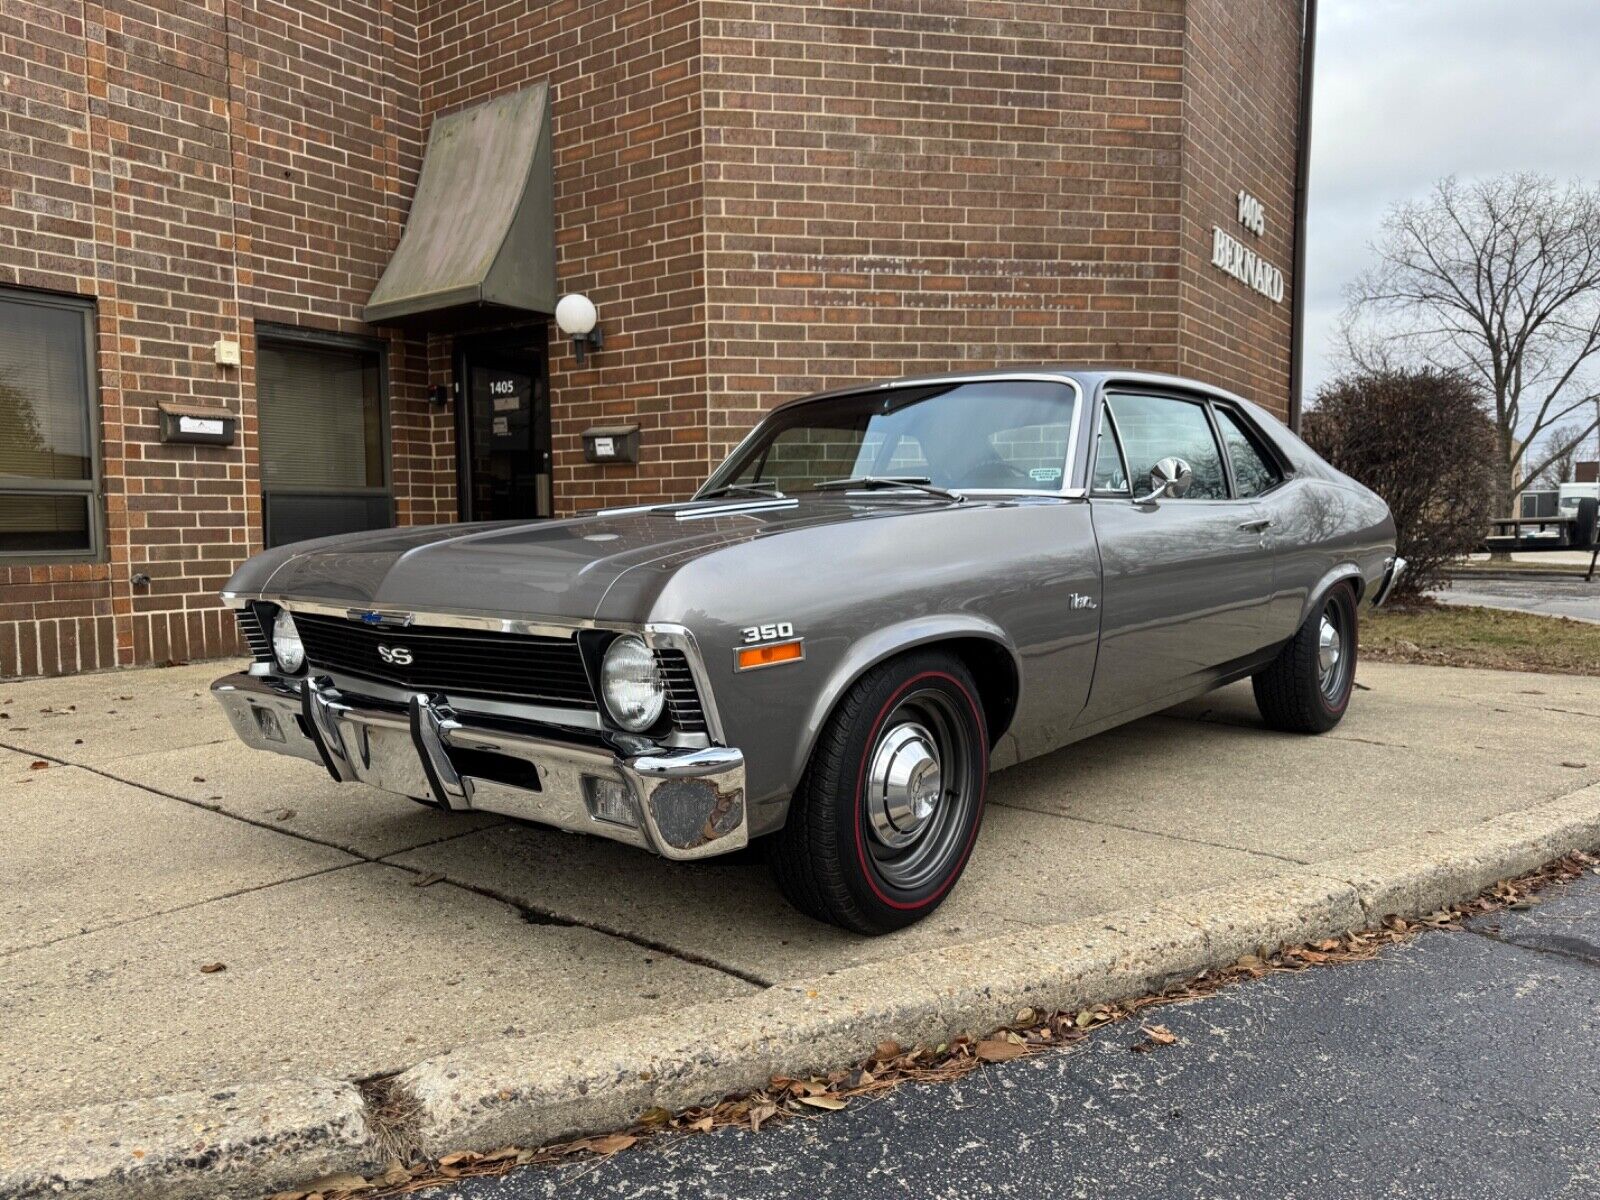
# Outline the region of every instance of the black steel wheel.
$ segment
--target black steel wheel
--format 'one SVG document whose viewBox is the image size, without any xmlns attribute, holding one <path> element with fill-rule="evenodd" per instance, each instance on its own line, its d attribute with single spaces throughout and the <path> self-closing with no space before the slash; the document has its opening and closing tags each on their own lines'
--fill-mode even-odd
<svg viewBox="0 0 1600 1200">
<path fill-rule="evenodd" d="M 772 839 L 770 860 L 780 889 L 797 908 L 816 918 L 863 934 L 879 934 L 909 925 L 936 909 L 964 870 L 980 825 L 988 767 L 986 727 L 978 691 L 965 667 L 954 657 L 938 652 L 917 652 L 875 667 L 850 689 L 821 733 L 783 830 Z"/>
<path fill-rule="evenodd" d="M 1253 677 L 1254 694 L 1262 717 L 1271 728 L 1292 732 L 1321 733 L 1333 728 L 1342 719 L 1352 693 L 1357 656 L 1358 634 L 1356 598 L 1351 584 L 1337 584 L 1312 612 L 1303 626 L 1269 665 Z"/>
</svg>

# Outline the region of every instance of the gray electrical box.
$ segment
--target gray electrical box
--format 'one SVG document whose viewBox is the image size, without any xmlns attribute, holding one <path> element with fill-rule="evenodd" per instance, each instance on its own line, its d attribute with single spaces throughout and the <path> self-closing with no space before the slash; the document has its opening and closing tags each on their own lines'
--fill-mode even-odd
<svg viewBox="0 0 1600 1200">
<path fill-rule="evenodd" d="M 159 402 L 161 441 L 168 442 L 222 445 L 232 445 L 235 439 L 237 420 L 235 414 L 215 406 L 166 401 Z"/>
<path fill-rule="evenodd" d="M 629 425 L 597 426 L 584 430 L 582 436 L 585 460 L 592 463 L 638 463 L 640 426 L 634 423 Z"/>
</svg>

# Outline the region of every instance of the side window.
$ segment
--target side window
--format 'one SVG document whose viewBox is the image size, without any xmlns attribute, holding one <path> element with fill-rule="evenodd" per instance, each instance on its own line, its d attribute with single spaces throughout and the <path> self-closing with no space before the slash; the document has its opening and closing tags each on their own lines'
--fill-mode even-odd
<svg viewBox="0 0 1600 1200">
<path fill-rule="evenodd" d="M 97 436 L 99 414 L 91 371 L 93 351 L 93 308 L 87 303 L 0 289 L 0 569 L 15 557 L 24 561 L 95 557 L 103 551 Z"/>
<path fill-rule="evenodd" d="M 1185 498 L 1196 500 L 1228 499 L 1228 494 L 1220 449 L 1202 403 L 1167 397 L 1121 394 L 1108 398 L 1127 459 L 1127 467 L 1137 493 L 1157 460 L 1173 455 L 1187 460 L 1193 471 L 1193 479 Z"/>
<path fill-rule="evenodd" d="M 1096 492 L 1129 493 L 1129 484 L 1127 474 L 1111 423 L 1109 410 L 1102 410 L 1091 489 Z"/>
<path fill-rule="evenodd" d="M 1245 498 L 1254 497 L 1277 485 L 1282 479 L 1282 473 L 1259 445 L 1254 434 L 1245 426 L 1242 419 L 1230 409 L 1220 406 L 1213 407 L 1231 463 L 1238 496 Z"/>
</svg>

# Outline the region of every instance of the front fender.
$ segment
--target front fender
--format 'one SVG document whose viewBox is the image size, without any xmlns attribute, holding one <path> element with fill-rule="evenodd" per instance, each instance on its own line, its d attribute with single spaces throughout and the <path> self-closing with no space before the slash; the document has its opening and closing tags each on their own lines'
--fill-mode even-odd
<svg viewBox="0 0 1600 1200">
<path fill-rule="evenodd" d="M 820 688 L 815 693 L 795 743 L 786 774 L 790 793 L 798 784 L 822 728 L 847 690 L 873 666 L 915 648 L 957 638 L 978 638 L 1000 646 L 1010 658 L 1021 688 L 1020 661 L 1013 643 L 996 623 L 973 613 L 927 614 L 874 630 L 853 642 L 831 667 Z"/>
</svg>

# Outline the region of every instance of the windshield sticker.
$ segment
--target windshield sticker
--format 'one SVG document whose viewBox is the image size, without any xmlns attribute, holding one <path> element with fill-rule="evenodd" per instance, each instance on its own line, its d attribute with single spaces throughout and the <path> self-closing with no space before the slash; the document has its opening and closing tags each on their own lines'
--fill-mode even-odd
<svg viewBox="0 0 1600 1200">
<path fill-rule="evenodd" d="M 1046 467 L 1034 467 L 1028 473 L 1031 478 L 1038 482 L 1054 482 L 1062 476 L 1062 470 L 1058 468 Z"/>
</svg>

